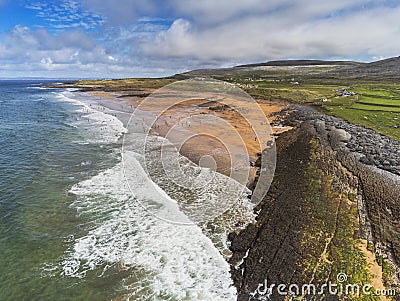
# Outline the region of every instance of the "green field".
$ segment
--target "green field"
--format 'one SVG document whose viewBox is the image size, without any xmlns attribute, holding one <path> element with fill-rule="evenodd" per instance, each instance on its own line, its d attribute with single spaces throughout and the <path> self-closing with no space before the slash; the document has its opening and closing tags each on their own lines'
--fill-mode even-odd
<svg viewBox="0 0 400 301">
<path fill-rule="evenodd" d="M 380 106 L 396 107 L 400 108 L 400 99 L 396 99 L 380 97 L 360 96 L 357 100 L 357 102 L 361 103 L 372 104 Z"/>
<path fill-rule="evenodd" d="M 333 115 L 349 121 L 356 124 L 373 129 L 378 132 L 398 140 L 400 140 L 400 112 L 386 112 L 376 111 L 362 110 L 344 107 L 345 106 L 327 106 L 326 109 L 329 113 Z"/>
<path fill-rule="evenodd" d="M 352 123 L 360 125 L 374 130 L 395 139 L 400 140 L 400 85 L 391 83 L 386 84 L 358 83 L 354 84 L 350 83 L 346 85 L 320 82 L 314 83 L 309 81 L 304 83 L 294 84 L 292 79 L 279 81 L 275 80 L 257 80 L 249 81 L 248 79 L 241 81 L 235 77 L 235 82 L 240 84 L 248 93 L 257 99 L 278 100 L 298 103 L 315 105 L 328 114 L 344 119 Z M 346 88 L 348 92 L 356 92 L 356 95 L 347 97 L 339 97 L 336 90 Z"/>
<path fill-rule="evenodd" d="M 383 106 L 381 105 L 367 104 L 356 102 L 350 107 L 353 109 L 372 111 L 395 112 L 400 112 L 400 107 Z"/>
<path fill-rule="evenodd" d="M 337 99 L 331 103 L 323 105 L 323 108 L 331 114 L 357 124 L 373 129 L 378 132 L 398 140 L 400 140 L 400 90 L 398 85 L 390 84 L 386 85 L 380 84 L 375 86 L 371 85 L 353 87 L 355 88 L 350 90 L 359 94 L 341 101 Z"/>
</svg>

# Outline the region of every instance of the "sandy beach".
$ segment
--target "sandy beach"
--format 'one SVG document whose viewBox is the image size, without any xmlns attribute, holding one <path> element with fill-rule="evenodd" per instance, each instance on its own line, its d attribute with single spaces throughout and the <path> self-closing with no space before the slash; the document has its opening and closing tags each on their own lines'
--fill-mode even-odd
<svg viewBox="0 0 400 301">
<path fill-rule="evenodd" d="M 152 129 L 160 135 L 167 138 L 176 144 L 181 154 L 188 158 L 195 163 L 201 166 L 210 168 L 225 175 L 231 176 L 234 170 L 245 170 L 248 174 L 246 186 L 252 187 L 258 168 L 254 166 L 263 148 L 250 122 L 253 117 L 250 111 L 245 119 L 234 106 L 225 106 L 219 102 L 206 99 L 190 99 L 173 106 L 168 106 L 171 101 L 168 97 L 159 97 L 154 101 L 145 101 L 146 97 L 141 97 L 140 94 L 147 95 L 153 93 L 154 89 L 141 89 L 139 96 L 133 96 L 123 91 L 117 92 L 91 91 L 90 95 L 120 104 L 122 110 L 133 112 L 136 108 L 153 113 L 157 116 L 155 122 L 151 125 Z M 274 113 L 278 112 L 287 107 L 289 104 L 266 101 L 257 101 L 258 105 L 272 126 L 264 125 L 265 131 L 272 130 L 275 137 L 284 132 L 292 128 L 276 124 Z M 226 129 L 220 123 L 226 122 Z"/>
</svg>

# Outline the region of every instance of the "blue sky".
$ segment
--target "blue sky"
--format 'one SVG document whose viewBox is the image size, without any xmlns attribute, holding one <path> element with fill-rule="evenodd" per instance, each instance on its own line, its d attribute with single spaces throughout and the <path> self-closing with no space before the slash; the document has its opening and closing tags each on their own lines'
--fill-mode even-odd
<svg viewBox="0 0 400 301">
<path fill-rule="evenodd" d="M 0 0 L 0 77 L 26 77 L 30 76 L 68 78 L 94 77 L 99 78 L 163 76 L 198 68 L 218 67 L 280 59 L 312 58 L 319 59 L 342 59 L 368 61 L 399 55 L 400 43 L 400 1 L 339 0 L 331 1 L 301 0 L 184 0 L 80 0 L 72 1 Z"/>
</svg>

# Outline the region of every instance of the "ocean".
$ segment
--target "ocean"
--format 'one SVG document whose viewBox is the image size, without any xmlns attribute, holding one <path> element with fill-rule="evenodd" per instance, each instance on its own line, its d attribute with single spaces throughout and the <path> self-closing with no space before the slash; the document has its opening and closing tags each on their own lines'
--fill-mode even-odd
<svg viewBox="0 0 400 301">
<path fill-rule="evenodd" d="M 253 220 L 252 208 L 247 197 L 249 191 L 230 178 L 198 166 L 176 153 L 174 148 L 168 148 L 167 156 L 175 158 L 184 172 L 194 174 L 202 186 L 182 187 L 171 182 L 162 171 L 157 156 L 157 149 L 168 141 L 154 133 L 149 136 L 143 129 L 143 121 L 132 122 L 138 127 L 127 126 L 131 113 L 128 105 L 124 109 L 118 104 L 67 89 L 49 89 L 44 87 L 52 82 L 36 81 L 0 81 L 0 300 L 236 300 L 236 291 L 230 277 L 229 254 L 227 234 Z M 179 217 L 180 224 L 169 220 L 165 216 Z M 143 143 L 148 143 L 147 153 L 143 155 Z M 122 154 L 122 142 L 129 148 Z M 220 212 L 215 208 L 220 208 L 223 203 L 225 208 Z"/>
</svg>

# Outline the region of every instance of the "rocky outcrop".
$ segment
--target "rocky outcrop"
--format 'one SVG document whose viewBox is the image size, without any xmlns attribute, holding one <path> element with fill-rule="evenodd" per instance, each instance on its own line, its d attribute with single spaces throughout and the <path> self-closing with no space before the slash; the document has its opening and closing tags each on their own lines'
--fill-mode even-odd
<svg viewBox="0 0 400 301">
<path fill-rule="evenodd" d="M 367 239 L 380 261 L 384 270 L 386 287 L 399 284 L 400 248 L 400 204 L 399 199 L 400 186 L 396 174 L 400 173 L 399 143 L 365 128 L 350 124 L 340 119 L 323 115 L 309 108 L 299 106 L 295 106 L 282 113 L 286 124 L 294 126 L 293 130 L 282 134 L 277 140 L 277 165 L 275 177 L 269 192 L 256 209 L 258 213 L 257 223 L 249 226 L 239 233 L 233 233 L 229 236 L 233 254 L 230 261 L 232 266 L 232 275 L 239 294 L 238 300 L 265 300 L 265 296 L 256 292 L 260 284 L 313 284 L 317 286 L 328 281 L 334 281 L 337 274 L 341 272 L 347 273 L 352 281 L 368 281 L 362 278 L 368 268 L 358 245 L 360 238 Z M 286 298 L 274 291 L 270 300 L 280 300 Z M 325 296 L 334 299 L 338 296 Z"/>
<path fill-rule="evenodd" d="M 296 119 L 302 114 L 302 120 L 313 125 L 324 138 L 328 138 L 329 144 L 336 153 L 336 163 L 343 166 L 358 178 L 358 188 L 363 206 L 359 207 L 361 215 L 364 210 L 365 216 L 361 218 L 363 222 L 361 226 L 368 232 L 363 234 L 374 244 L 377 255 L 388 259 L 398 275 L 393 275 L 393 281 L 397 282 L 400 276 L 398 266 L 400 266 L 400 199 L 400 141 L 395 140 L 377 133 L 372 130 L 348 123 L 340 119 L 329 116 L 322 115 L 308 108 L 297 108 L 295 115 L 290 117 Z M 347 182 L 342 176 L 338 178 Z"/>
<path fill-rule="evenodd" d="M 304 133 L 294 141 L 294 135 L 288 138 L 285 145 L 279 144 L 278 154 L 284 153 L 291 158 L 284 161 L 278 156 L 278 169 L 281 170 L 283 163 L 289 172 L 285 175 L 280 173 L 276 178 L 262 204 L 257 224 L 248 226 L 245 230 L 237 235 L 231 234 L 230 239 L 232 240 L 231 247 L 233 254 L 231 261 L 234 266 L 232 273 L 236 285 L 240 293 L 238 300 L 248 300 L 249 296 L 257 289 L 259 283 L 264 283 L 265 278 L 270 283 L 278 283 L 291 279 L 301 279 L 301 272 L 292 264 L 301 260 L 301 238 L 300 225 L 307 223 L 307 214 L 301 214 L 303 196 L 306 192 L 306 186 L 304 185 L 305 169 L 308 163 L 308 144 L 311 137 Z M 292 143 L 302 143 L 302 147 L 298 149 Z M 236 264 L 244 258 L 241 265 Z M 284 185 L 290 181 L 291 185 Z"/>
<path fill-rule="evenodd" d="M 395 174 L 400 175 L 400 141 L 394 140 L 386 136 L 380 134 L 370 129 L 355 125 L 338 118 L 324 115 L 310 108 L 299 106 L 294 106 L 290 109 L 294 110 L 290 116 L 290 120 L 286 122 L 295 123 L 299 121 L 304 121 L 320 123 L 324 123 L 327 130 L 334 129 L 348 135 L 345 145 L 348 151 L 357 155 L 358 154 L 362 163 L 380 168 Z M 336 138 L 340 140 L 340 137 Z M 331 142 L 336 143 L 336 141 Z"/>
</svg>

